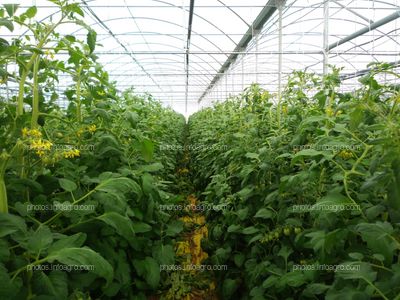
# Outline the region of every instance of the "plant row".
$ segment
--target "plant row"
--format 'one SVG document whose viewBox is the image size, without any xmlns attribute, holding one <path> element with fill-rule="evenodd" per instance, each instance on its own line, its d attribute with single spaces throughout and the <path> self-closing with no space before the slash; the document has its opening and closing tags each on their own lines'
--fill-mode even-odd
<svg viewBox="0 0 400 300">
<path fill-rule="evenodd" d="M 35 21 L 36 6 L 21 12 L 17 5 L 4 5 L 0 10 L 1 30 L 25 27 L 29 32 L 20 39 L 8 40 L 0 39 L 2 89 L 14 85 L 18 91 L 0 102 L 0 299 L 143 299 L 159 290 L 165 289 L 166 273 L 160 273 L 160 265 L 170 265 L 175 262 L 174 239 L 184 227 L 171 214 L 159 208 L 176 198 L 174 194 L 176 160 L 183 154 L 179 147 L 169 148 L 161 145 L 182 143 L 184 118 L 148 96 L 136 96 L 132 90 L 119 92 L 93 54 L 96 43 L 96 33 L 82 22 L 84 13 L 78 5 L 54 0 L 60 12 L 48 23 Z M 71 35 L 59 35 L 58 28 L 72 22 L 88 31 L 87 40 L 79 40 Z M 63 94 L 57 93 L 56 86 L 63 76 L 70 76 L 73 82 Z M 18 73 L 9 73 L 6 68 L 11 65 L 17 66 Z M 64 102 L 68 103 L 67 107 L 58 106 Z"/>
<path fill-rule="evenodd" d="M 191 162 L 194 182 L 205 204 L 223 205 L 225 210 L 208 210 L 209 238 L 203 241 L 204 249 L 211 255 L 209 264 L 228 264 L 228 271 L 216 272 L 220 292 L 224 299 L 329 299 L 400 299 L 400 274 L 399 261 L 400 239 L 400 118 L 399 109 L 400 94 L 396 86 L 378 81 L 384 76 L 400 78 L 387 64 L 370 65 L 371 71 L 359 79 L 360 87 L 351 92 L 342 92 L 340 70 L 333 68 L 331 73 L 323 78 L 302 72 L 294 72 L 282 94 L 280 101 L 257 85 L 250 86 L 241 95 L 198 112 L 189 119 L 190 142 L 202 146 L 191 149 Z"/>
</svg>

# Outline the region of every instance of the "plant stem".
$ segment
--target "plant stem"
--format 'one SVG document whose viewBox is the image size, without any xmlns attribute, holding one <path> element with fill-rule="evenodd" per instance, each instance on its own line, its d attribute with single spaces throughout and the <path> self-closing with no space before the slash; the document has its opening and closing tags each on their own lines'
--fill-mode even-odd
<svg viewBox="0 0 400 300">
<path fill-rule="evenodd" d="M 77 71 L 77 75 L 76 92 L 76 96 L 77 114 L 77 119 L 78 123 L 80 123 L 82 122 L 81 103 L 81 99 L 80 101 L 81 95 L 81 74 L 83 67 L 81 65 Z"/>
<path fill-rule="evenodd" d="M 8 213 L 8 203 L 6 186 L 4 180 L 4 174 L 1 174 L 0 177 L 0 213 Z"/>
<path fill-rule="evenodd" d="M 22 72 L 19 85 L 19 89 L 17 105 L 17 116 L 22 116 L 23 112 L 24 96 L 24 92 L 25 82 L 29 72 L 36 60 L 38 56 L 38 52 L 34 52 Z M 53 33 L 55 28 L 62 23 L 63 20 L 65 16 L 62 16 L 60 20 L 48 29 L 48 30 L 44 36 L 39 42 L 35 48 L 42 49 L 46 42 L 49 36 Z"/>
<path fill-rule="evenodd" d="M 39 108 L 39 93 L 38 84 L 39 86 L 38 79 L 38 74 L 40 61 L 40 57 L 38 56 L 35 60 L 33 72 L 33 84 L 34 82 L 33 89 L 32 112 L 31 123 L 31 128 L 35 128 L 38 126 Z"/>
<path fill-rule="evenodd" d="M 8 213 L 8 205 L 7 192 L 5 183 L 4 179 L 6 167 L 7 166 L 8 158 L 6 157 L 0 157 L 0 213 Z"/>
</svg>

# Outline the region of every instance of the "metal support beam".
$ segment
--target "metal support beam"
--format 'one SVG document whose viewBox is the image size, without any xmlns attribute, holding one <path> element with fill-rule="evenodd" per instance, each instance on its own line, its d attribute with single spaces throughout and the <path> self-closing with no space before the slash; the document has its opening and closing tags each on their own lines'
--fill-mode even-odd
<svg viewBox="0 0 400 300">
<path fill-rule="evenodd" d="M 377 69 L 374 67 L 370 68 L 368 68 L 366 69 L 360 70 L 351 74 L 346 74 L 340 75 L 340 79 L 342 80 L 346 80 L 363 76 L 371 71 Z M 395 68 L 396 67 L 400 67 L 400 60 L 398 61 L 387 63 L 390 65 Z"/>
<path fill-rule="evenodd" d="M 255 40 L 255 53 L 256 51 L 255 58 L 255 74 L 256 72 L 255 81 L 257 83 L 259 83 L 258 73 L 259 55 L 259 36 L 260 32 L 258 31 L 256 32 L 254 32 Z"/>
<path fill-rule="evenodd" d="M 279 51 L 278 60 L 278 102 L 279 104 L 281 100 L 282 90 L 282 69 L 283 65 L 282 61 L 283 57 L 282 58 L 283 44 L 282 38 L 283 26 L 282 22 L 283 14 L 283 3 L 281 2 L 279 3 L 278 12 L 279 16 L 278 17 L 278 29 L 279 33 L 278 46 L 278 53 Z"/>
<path fill-rule="evenodd" d="M 194 0 L 190 0 L 190 8 L 189 13 L 188 30 L 187 37 L 186 50 L 186 59 L 185 63 L 186 67 L 186 96 L 185 109 L 185 113 L 187 113 L 187 101 L 189 86 L 189 56 L 191 40 L 192 27 L 194 8 Z"/>
<path fill-rule="evenodd" d="M 400 10 L 397 10 L 396 12 L 388 16 L 370 24 L 348 36 L 340 40 L 329 45 L 325 51 L 329 52 L 328 51 L 356 38 L 366 33 L 386 24 L 400 17 Z"/>
<path fill-rule="evenodd" d="M 252 24 L 237 45 L 234 51 L 229 56 L 218 72 L 219 73 L 224 73 L 228 69 L 232 62 L 234 62 L 238 56 L 240 49 L 246 49 L 249 43 L 252 39 L 252 33 L 255 29 L 256 31 L 261 30 L 264 25 L 270 18 L 277 9 L 275 0 L 269 0 L 265 7 L 261 11 Z M 200 102 L 219 78 L 221 76 L 217 74 L 212 80 L 209 85 L 198 100 Z"/>
<path fill-rule="evenodd" d="M 328 59 L 329 51 L 328 47 L 329 39 L 329 0 L 325 0 L 324 5 L 324 13 L 323 11 L 324 17 L 323 37 L 323 74 L 326 75 L 328 70 Z"/>
</svg>

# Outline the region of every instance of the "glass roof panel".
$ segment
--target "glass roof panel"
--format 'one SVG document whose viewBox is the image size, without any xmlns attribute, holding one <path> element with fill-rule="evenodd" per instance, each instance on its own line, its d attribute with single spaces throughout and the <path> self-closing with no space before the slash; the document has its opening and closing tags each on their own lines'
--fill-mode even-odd
<svg viewBox="0 0 400 300">
<path fill-rule="evenodd" d="M 324 28 L 327 28 L 327 45 L 331 45 L 362 29 L 399 11 L 400 0 L 268 0 L 195 0 L 190 43 L 188 43 L 190 0 L 70 0 L 80 3 L 85 15 L 84 21 L 97 31 L 99 45 L 95 51 L 99 62 L 103 64 L 120 91 L 133 86 L 138 93 L 148 92 L 180 112 L 187 114 L 210 104 L 212 100 L 223 100 L 230 95 L 236 94 L 253 82 L 257 82 L 274 93 L 278 90 L 279 56 L 282 56 L 282 79 L 284 83 L 289 73 L 296 69 L 305 69 L 321 74 L 323 70 L 324 52 Z M 328 63 L 342 67 L 345 74 L 352 74 L 367 67 L 368 63 L 375 61 L 400 61 L 399 17 L 331 49 L 328 54 Z M 21 11 L 35 4 L 38 8 L 37 21 L 49 18 L 57 19 L 58 11 L 52 2 L 44 0 L 0 0 L 1 4 L 13 2 L 20 4 Z M 86 39 L 87 30 L 68 24 L 57 29 L 62 34 L 72 34 L 81 39 Z M 26 32 L 23 28 L 16 28 L 12 33 L 2 27 L 1 36 L 7 39 L 17 38 Z M 282 52 L 279 52 L 279 22 L 277 4 L 282 4 Z M 258 31 L 252 26 L 259 16 L 264 22 Z M 61 90 L 73 81 L 65 75 L 65 80 L 59 84 Z M 357 82 L 356 78 L 346 82 L 351 89 Z M 324 10 L 329 5 L 329 16 L 325 19 Z M 240 46 L 239 53 L 232 52 Z M 227 61 L 235 53 L 233 61 Z"/>
</svg>

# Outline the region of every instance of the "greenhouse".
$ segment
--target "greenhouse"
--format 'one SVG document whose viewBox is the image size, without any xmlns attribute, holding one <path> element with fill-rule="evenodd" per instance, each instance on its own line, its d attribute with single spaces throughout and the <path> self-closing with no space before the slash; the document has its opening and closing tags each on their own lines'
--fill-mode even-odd
<svg viewBox="0 0 400 300">
<path fill-rule="evenodd" d="M 49 300 L 130 299 L 134 300 L 301 299 L 400 299 L 400 0 L 55 0 L 0 0 L 0 300 L 26 299 Z"/>
</svg>

